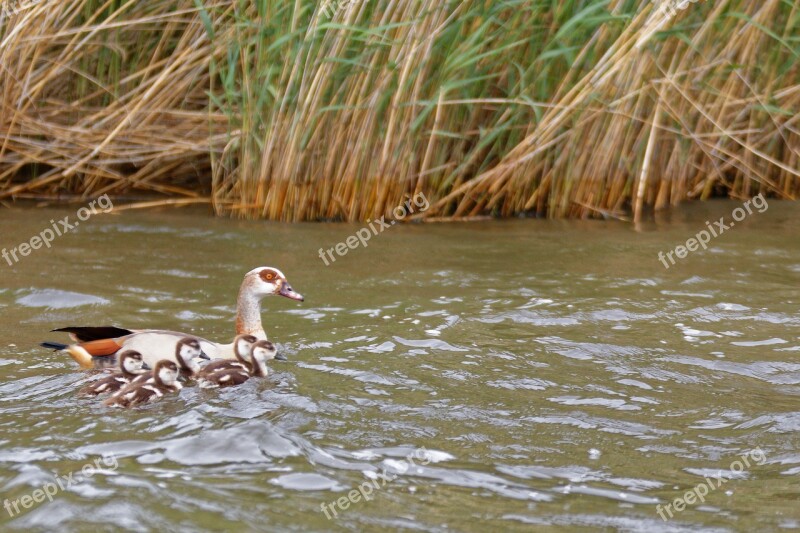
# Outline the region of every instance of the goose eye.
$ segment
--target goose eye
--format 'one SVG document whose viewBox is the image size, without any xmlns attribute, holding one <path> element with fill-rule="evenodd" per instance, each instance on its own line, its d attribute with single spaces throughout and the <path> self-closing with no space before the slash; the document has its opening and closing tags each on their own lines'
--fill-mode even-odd
<svg viewBox="0 0 800 533">
<path fill-rule="evenodd" d="M 261 272 L 260 276 L 263 281 L 267 282 L 271 282 L 277 278 L 278 277 L 277 273 L 271 270 L 266 270 Z"/>
</svg>

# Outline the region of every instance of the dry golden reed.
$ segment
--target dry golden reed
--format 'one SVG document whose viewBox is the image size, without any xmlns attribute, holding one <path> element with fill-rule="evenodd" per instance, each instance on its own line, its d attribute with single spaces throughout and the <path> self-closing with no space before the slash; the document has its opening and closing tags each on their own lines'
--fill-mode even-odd
<svg viewBox="0 0 800 533">
<path fill-rule="evenodd" d="M 405 199 L 422 191 L 433 205 L 420 218 L 532 215 L 555 217 L 642 217 L 650 208 L 661 209 L 687 199 L 725 195 L 741 199 L 760 193 L 793 200 L 800 191 L 800 6 L 788 0 L 720 0 L 703 2 L 607 0 L 528 1 L 334 0 L 330 2 L 259 0 L 82 0 L 17 0 L 0 18 L 0 200 L 156 193 L 168 198 L 211 202 L 218 213 L 277 220 L 362 220 L 387 215 Z"/>
</svg>

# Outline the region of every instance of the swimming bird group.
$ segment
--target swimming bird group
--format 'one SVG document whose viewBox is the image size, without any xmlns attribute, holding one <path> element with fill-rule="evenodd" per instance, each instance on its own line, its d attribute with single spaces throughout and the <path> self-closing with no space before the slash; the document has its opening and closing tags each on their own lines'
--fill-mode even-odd
<svg viewBox="0 0 800 533">
<path fill-rule="evenodd" d="M 80 394 L 90 396 L 109 395 L 104 405 L 128 407 L 152 402 L 183 387 L 178 379 L 195 379 L 203 387 L 226 387 L 240 385 L 252 377 L 267 377 L 267 362 L 271 360 L 286 360 L 266 338 L 260 315 L 262 298 L 271 295 L 278 295 L 302 302 L 303 296 L 294 291 L 280 270 L 269 267 L 259 267 L 247 273 L 240 288 L 237 304 L 236 337 L 231 344 L 220 344 L 187 334 L 163 330 L 131 330 L 111 326 L 101 327 L 66 327 L 53 330 L 69 333 L 75 343 L 70 345 L 52 342 L 41 343 L 44 347 L 67 351 L 83 368 L 93 368 L 95 359 L 117 356 L 120 370 L 105 375 L 81 389 Z M 199 360 L 208 360 L 202 367 Z"/>
<path fill-rule="evenodd" d="M 130 407 L 155 401 L 169 393 L 181 391 L 182 387 L 180 379 L 195 380 L 203 387 L 228 387 L 242 384 L 251 377 L 266 377 L 268 373 L 267 361 L 274 359 L 287 360 L 281 355 L 277 354 L 274 344 L 266 340 L 259 340 L 251 335 L 238 335 L 234 342 L 234 349 L 237 360 L 218 360 L 201 366 L 197 359 L 209 359 L 201 350 L 198 339 L 187 337 L 179 340 L 176 347 L 176 361 L 165 359 L 158 361 L 152 370 L 146 371 L 147 366 L 139 352 L 129 350 L 120 355 L 120 370 L 83 388 L 82 393 L 96 396 L 107 392 L 112 394 L 103 402 L 108 406 Z M 138 372 L 130 361 L 141 361 Z M 109 386 L 112 381 L 115 385 Z"/>
</svg>

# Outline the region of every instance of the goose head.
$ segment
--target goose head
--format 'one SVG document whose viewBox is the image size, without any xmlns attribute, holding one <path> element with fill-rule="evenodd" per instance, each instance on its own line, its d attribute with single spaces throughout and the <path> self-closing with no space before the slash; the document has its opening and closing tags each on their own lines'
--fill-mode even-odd
<svg viewBox="0 0 800 533">
<path fill-rule="evenodd" d="M 196 373 L 200 369 L 199 365 L 195 359 L 200 358 L 208 360 L 209 356 L 204 353 L 198 340 L 191 337 L 187 337 L 178 341 L 176 345 L 176 360 L 181 368 L 192 374 Z"/>
<path fill-rule="evenodd" d="M 250 356 L 253 345 L 257 343 L 258 339 L 254 336 L 249 334 L 244 334 L 240 335 L 237 335 L 234 341 L 234 353 L 237 359 L 242 362 L 248 364 L 250 363 Z"/>
<path fill-rule="evenodd" d="M 167 360 L 161 360 L 155 365 L 154 378 L 157 384 L 167 387 L 171 387 L 176 386 L 179 373 L 178 365 L 175 362 Z"/>
<path fill-rule="evenodd" d="M 266 376 L 268 372 L 267 367 L 267 362 L 274 359 L 281 360 L 286 360 L 285 356 L 279 355 L 276 348 L 272 342 L 264 340 L 262 340 L 255 343 L 252 347 L 251 354 L 253 374 L 257 376 Z"/>
<path fill-rule="evenodd" d="M 132 375 L 137 375 L 142 374 L 151 368 L 144 362 L 141 352 L 133 350 L 128 350 L 120 354 L 120 367 L 123 372 Z"/>
<path fill-rule="evenodd" d="M 298 301 L 304 301 L 304 297 L 293 289 L 286 279 L 285 275 L 277 269 L 270 267 L 260 267 L 251 271 L 245 276 L 245 280 L 243 286 L 246 286 L 251 293 L 261 298 L 271 295 L 277 295 Z"/>
</svg>

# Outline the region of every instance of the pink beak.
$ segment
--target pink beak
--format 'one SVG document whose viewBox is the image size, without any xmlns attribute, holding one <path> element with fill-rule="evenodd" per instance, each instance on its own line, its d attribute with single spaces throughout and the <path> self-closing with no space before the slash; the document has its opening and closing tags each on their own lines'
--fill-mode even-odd
<svg viewBox="0 0 800 533">
<path fill-rule="evenodd" d="M 301 294 L 294 291 L 290 284 L 285 281 L 281 285 L 280 290 L 278 294 L 287 298 L 299 301 L 304 301 L 304 297 Z"/>
</svg>

